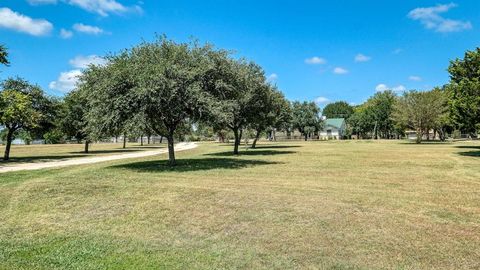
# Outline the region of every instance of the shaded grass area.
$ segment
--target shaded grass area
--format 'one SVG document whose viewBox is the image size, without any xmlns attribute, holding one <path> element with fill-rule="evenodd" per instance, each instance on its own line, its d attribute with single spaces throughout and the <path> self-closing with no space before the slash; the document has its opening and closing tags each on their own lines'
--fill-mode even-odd
<svg viewBox="0 0 480 270">
<path fill-rule="evenodd" d="M 480 159 L 460 155 L 459 151 L 472 147 L 480 147 L 478 143 L 460 143 L 410 146 L 394 141 L 347 141 L 343 142 L 305 142 L 261 144 L 258 149 L 243 150 L 240 156 L 231 156 L 232 145 L 201 144 L 199 148 L 177 154 L 179 166 L 172 168 L 166 166 L 166 155 L 132 160 L 115 161 L 92 165 L 40 171 L 7 173 L 0 176 L 0 269 L 290 269 L 294 268 L 327 269 L 479 269 L 480 261 Z"/>
<path fill-rule="evenodd" d="M 96 156 L 120 154 L 134 152 L 164 148 L 164 145 L 147 145 L 141 146 L 138 144 L 129 144 L 127 148 L 123 149 L 122 144 L 106 143 L 101 144 L 91 144 L 89 154 L 84 153 L 84 144 L 71 144 L 49 145 L 16 145 L 12 146 L 10 161 L 3 161 L 0 157 L 0 166 L 3 165 L 34 162 L 43 162 L 59 160 L 63 160 L 71 158 L 79 158 L 83 157 Z M 0 145 L 0 153 L 3 158 L 4 146 Z"/>
</svg>

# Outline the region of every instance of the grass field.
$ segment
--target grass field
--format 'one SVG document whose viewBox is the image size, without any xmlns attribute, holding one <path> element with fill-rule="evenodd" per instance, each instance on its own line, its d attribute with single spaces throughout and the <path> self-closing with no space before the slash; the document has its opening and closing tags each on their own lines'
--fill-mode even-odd
<svg viewBox="0 0 480 270">
<path fill-rule="evenodd" d="M 480 269 L 480 143 L 411 144 L 395 141 L 344 141 L 340 142 L 305 142 L 262 144 L 255 150 L 244 150 L 240 157 L 231 156 L 232 146 L 202 143 L 197 149 L 178 153 L 179 166 L 171 169 L 165 165 L 166 155 L 138 160 L 128 160 L 50 170 L 0 174 L 0 269 L 221 269 L 282 269 L 286 268 L 331 269 Z"/>
<path fill-rule="evenodd" d="M 119 143 L 101 143 L 99 144 L 90 144 L 89 154 L 84 153 L 84 144 L 67 144 L 45 145 L 16 145 L 12 146 L 11 154 L 11 158 L 8 162 L 2 161 L 2 159 L 5 149 L 5 145 L 0 145 L 0 165 L 6 165 L 10 163 L 31 162 L 40 162 L 60 160 L 82 157 L 111 155 L 135 152 L 136 151 L 153 150 L 165 147 L 160 144 L 153 144 L 141 146 L 137 143 L 133 144 L 134 143 L 127 144 L 127 148 L 123 149 L 123 144 Z"/>
</svg>

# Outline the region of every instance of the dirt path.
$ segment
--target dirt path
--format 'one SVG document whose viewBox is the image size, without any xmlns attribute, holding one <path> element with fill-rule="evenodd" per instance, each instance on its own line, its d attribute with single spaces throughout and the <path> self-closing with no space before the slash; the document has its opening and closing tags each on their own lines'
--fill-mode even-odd
<svg viewBox="0 0 480 270">
<path fill-rule="evenodd" d="M 65 166 L 80 165 L 97 163 L 101 162 L 117 160 L 133 158 L 138 158 L 152 156 L 166 153 L 169 151 L 166 149 L 159 150 L 139 152 L 107 156 L 94 157 L 78 158 L 74 158 L 66 160 L 57 161 L 53 161 L 38 163 L 25 163 L 11 166 L 1 167 L 0 165 L 0 173 L 12 172 L 13 171 L 32 170 L 36 170 L 48 168 L 67 167 Z M 175 146 L 175 151 L 182 151 L 192 149 L 197 147 L 197 144 L 193 143 L 180 143 Z"/>
</svg>

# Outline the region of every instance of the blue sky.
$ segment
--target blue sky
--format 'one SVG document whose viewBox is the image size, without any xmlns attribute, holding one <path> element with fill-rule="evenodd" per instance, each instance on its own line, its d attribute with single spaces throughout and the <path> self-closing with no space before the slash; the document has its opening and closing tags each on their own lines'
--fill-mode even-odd
<svg viewBox="0 0 480 270">
<path fill-rule="evenodd" d="M 88 62 L 101 62 L 97 57 L 138 44 L 142 39 L 151 40 L 157 32 L 179 41 L 184 41 L 193 36 L 204 42 L 210 42 L 221 48 L 235 50 L 238 55 L 255 61 L 264 67 L 266 73 L 291 100 L 317 100 L 321 106 L 330 101 L 342 100 L 359 104 L 378 91 L 390 88 L 400 92 L 404 89 L 427 89 L 446 83 L 448 79 L 447 69 L 449 60 L 463 56 L 464 51 L 480 46 L 480 1 L 386 1 L 382 0 L 360 1 L 347 0 L 329 1 L 221 1 L 205 0 L 201 1 L 107 0 L 1 0 L 0 5 L 0 42 L 9 47 L 11 67 L 1 67 L 0 79 L 18 75 L 38 84 L 51 94 L 61 96 L 73 86 L 75 76 Z"/>
</svg>

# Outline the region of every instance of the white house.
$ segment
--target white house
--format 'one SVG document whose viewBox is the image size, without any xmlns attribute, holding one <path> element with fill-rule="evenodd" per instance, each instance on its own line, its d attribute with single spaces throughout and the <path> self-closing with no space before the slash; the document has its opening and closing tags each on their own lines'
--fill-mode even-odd
<svg viewBox="0 0 480 270">
<path fill-rule="evenodd" d="M 326 119 L 325 122 L 323 129 L 319 132 L 319 136 L 321 140 L 328 140 L 332 139 L 339 140 L 343 138 L 345 136 L 346 132 L 346 126 L 345 119 L 343 118 L 332 118 L 330 119 Z"/>
</svg>

